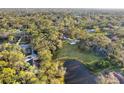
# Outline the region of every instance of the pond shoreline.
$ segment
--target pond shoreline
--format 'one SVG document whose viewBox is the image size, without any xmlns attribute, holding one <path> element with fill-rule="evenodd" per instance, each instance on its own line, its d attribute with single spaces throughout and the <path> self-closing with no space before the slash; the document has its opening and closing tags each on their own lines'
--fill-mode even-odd
<svg viewBox="0 0 124 93">
<path fill-rule="evenodd" d="M 97 80 L 96 82 L 97 78 L 97 77 L 90 72 L 82 63 L 76 60 L 66 60 L 64 64 L 64 66 L 67 70 L 65 76 L 65 84 L 97 84 Z"/>
</svg>

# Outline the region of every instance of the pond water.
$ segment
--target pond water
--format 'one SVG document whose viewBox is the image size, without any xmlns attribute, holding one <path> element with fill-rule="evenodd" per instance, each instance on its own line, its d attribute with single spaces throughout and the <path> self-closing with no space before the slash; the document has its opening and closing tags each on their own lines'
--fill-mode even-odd
<svg viewBox="0 0 124 93">
<path fill-rule="evenodd" d="M 66 62 L 65 60 L 64 67 L 66 67 L 67 71 L 66 69 L 65 79 L 65 83 L 68 84 L 96 84 L 97 83 L 96 80 L 97 80 L 95 75 L 92 74 L 83 64 L 78 61 L 74 60 L 67 60 Z"/>
</svg>

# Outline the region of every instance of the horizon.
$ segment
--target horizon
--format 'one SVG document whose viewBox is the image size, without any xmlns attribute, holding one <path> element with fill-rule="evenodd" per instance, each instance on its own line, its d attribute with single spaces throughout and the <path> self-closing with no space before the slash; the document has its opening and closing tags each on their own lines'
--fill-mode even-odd
<svg viewBox="0 0 124 93">
<path fill-rule="evenodd" d="M 18 12 L 22 12 L 20 13 L 24 12 L 33 13 L 31 12 L 35 13 L 39 12 L 37 13 L 42 12 L 48 12 L 61 13 L 62 12 L 76 14 L 80 15 L 83 14 L 94 13 L 95 12 L 97 14 L 104 14 L 119 15 L 123 15 L 124 13 L 124 9 L 118 8 L 119 9 L 115 8 L 0 8 L 0 12 L 16 12 L 14 13 Z"/>
</svg>

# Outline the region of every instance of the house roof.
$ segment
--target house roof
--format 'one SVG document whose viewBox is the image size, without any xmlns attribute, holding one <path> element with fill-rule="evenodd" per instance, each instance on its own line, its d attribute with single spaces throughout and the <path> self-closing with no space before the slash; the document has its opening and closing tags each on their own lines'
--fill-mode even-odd
<svg viewBox="0 0 124 93">
<path fill-rule="evenodd" d="M 21 44 L 20 47 L 26 49 L 26 48 L 30 48 L 31 47 L 30 44 Z"/>
<path fill-rule="evenodd" d="M 93 29 L 88 29 L 85 31 L 90 32 L 95 32 L 97 30 Z"/>
</svg>

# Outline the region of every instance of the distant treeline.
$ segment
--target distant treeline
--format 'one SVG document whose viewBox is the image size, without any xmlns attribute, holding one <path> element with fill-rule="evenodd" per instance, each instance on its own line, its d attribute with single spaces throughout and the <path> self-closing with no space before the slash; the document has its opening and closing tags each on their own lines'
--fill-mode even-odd
<svg viewBox="0 0 124 93">
<path fill-rule="evenodd" d="M 112 15 L 123 15 L 124 13 L 124 9 L 110 9 L 96 8 L 2 8 L 1 7 L 0 12 L 15 12 L 20 14 L 21 13 L 30 13 L 45 12 L 52 12 L 59 13 L 57 12 L 63 13 L 61 12 L 67 13 L 71 13 L 77 15 L 100 15 L 102 14 L 109 15 L 107 14 Z"/>
</svg>

